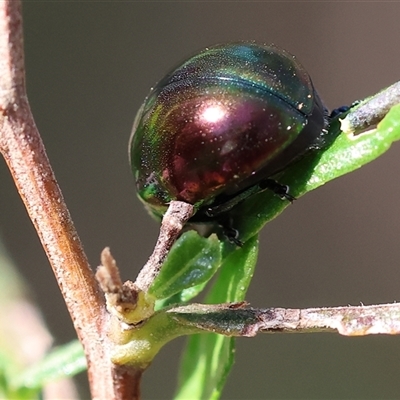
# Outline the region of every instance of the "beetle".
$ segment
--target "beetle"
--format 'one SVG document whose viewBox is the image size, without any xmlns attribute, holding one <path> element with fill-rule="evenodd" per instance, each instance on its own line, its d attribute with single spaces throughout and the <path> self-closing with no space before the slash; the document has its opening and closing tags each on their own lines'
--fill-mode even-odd
<svg viewBox="0 0 400 400">
<path fill-rule="evenodd" d="M 261 190 L 269 189 L 290 202 L 293 198 L 288 191 L 288 187 L 275 181 L 274 176 L 312 149 L 323 146 L 328 120 L 328 112 L 315 89 L 309 75 L 295 57 L 273 45 L 258 44 L 254 42 L 238 42 L 218 45 L 205 49 L 174 68 L 151 90 L 136 116 L 130 141 L 130 158 L 139 197 L 153 215 L 161 219 L 172 199 L 186 202 L 195 206 L 196 213 L 189 222 L 203 223 L 221 221 L 235 205 Z"/>
</svg>

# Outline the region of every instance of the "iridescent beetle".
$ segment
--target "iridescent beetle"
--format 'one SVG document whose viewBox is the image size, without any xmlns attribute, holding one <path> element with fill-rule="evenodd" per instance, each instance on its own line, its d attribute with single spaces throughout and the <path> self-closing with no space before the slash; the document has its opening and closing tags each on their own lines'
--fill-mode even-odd
<svg viewBox="0 0 400 400">
<path fill-rule="evenodd" d="M 243 42 L 213 46 L 206 49 L 184 62 L 164 77 L 150 93 L 136 116 L 130 144 L 130 157 L 139 197 L 154 216 L 162 217 L 172 199 L 194 204 L 196 212 L 191 221 L 198 222 L 210 222 L 217 220 L 249 195 L 260 190 L 271 189 L 283 198 L 292 199 L 285 185 L 278 184 L 271 178 L 313 147 L 319 146 L 325 132 L 328 113 L 317 93 L 307 72 L 293 56 L 274 46 Z"/>
</svg>

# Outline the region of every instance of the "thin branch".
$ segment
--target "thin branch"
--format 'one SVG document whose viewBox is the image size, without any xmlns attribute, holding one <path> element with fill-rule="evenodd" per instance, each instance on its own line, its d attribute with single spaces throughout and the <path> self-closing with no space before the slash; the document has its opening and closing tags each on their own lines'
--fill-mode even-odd
<svg viewBox="0 0 400 400">
<path fill-rule="evenodd" d="M 297 309 L 272 308 L 268 309 L 257 309 L 248 307 L 246 303 L 234 303 L 232 304 L 210 305 L 195 304 L 170 308 L 167 312 L 177 321 L 184 326 L 190 326 L 207 331 L 221 334 L 227 336 L 240 336 L 251 337 L 259 333 L 299 333 L 336 332 L 348 336 L 360 336 L 372 334 L 400 334 L 400 303 L 368 306 L 356 306 L 321 308 Z"/>
<path fill-rule="evenodd" d="M 162 265 L 166 258 L 172 246 L 175 242 L 178 236 L 180 235 L 185 224 L 194 213 L 194 206 L 187 203 L 179 201 L 171 201 L 167 211 L 163 217 L 159 236 L 156 245 L 152 254 L 147 262 L 140 272 L 135 282 L 138 289 L 144 292 L 147 292 L 160 270 Z"/>
<path fill-rule="evenodd" d="M 379 123 L 385 116 L 393 106 L 400 103 L 400 82 L 397 82 L 354 107 L 341 122 L 341 128 L 344 133 L 354 133 L 356 134 Z"/>
<path fill-rule="evenodd" d="M 25 91 L 25 78 L 23 52 L 21 4 L 18 0 L 0 1 L 0 151 L 4 157 L 32 222 L 36 229 L 54 272 L 71 316 L 78 335 L 84 347 L 88 363 L 89 380 L 93 398 L 102 399 L 123 399 L 123 393 L 138 393 L 138 383 L 119 376 L 110 360 L 107 337 L 105 331 L 108 320 L 104 300 L 89 264 L 52 170 L 43 145 L 32 116 Z"/>
</svg>

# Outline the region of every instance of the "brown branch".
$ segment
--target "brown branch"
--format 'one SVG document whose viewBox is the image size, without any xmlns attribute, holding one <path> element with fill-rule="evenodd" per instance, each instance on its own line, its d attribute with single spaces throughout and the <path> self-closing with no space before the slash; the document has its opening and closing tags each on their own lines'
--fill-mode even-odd
<svg viewBox="0 0 400 400">
<path fill-rule="evenodd" d="M 4 157 L 32 222 L 36 229 L 60 287 L 78 335 L 84 347 L 88 363 L 89 380 L 93 398 L 104 399 L 123 399 L 125 393 L 135 393 L 138 397 L 138 381 L 122 378 L 128 374 L 124 371 L 120 377 L 110 360 L 109 349 L 105 328 L 108 320 L 103 297 L 92 272 L 49 162 L 42 142 L 31 113 L 25 90 L 25 78 L 23 52 L 21 4 L 18 0 L 0 1 L 0 151 Z"/>
<path fill-rule="evenodd" d="M 185 306 L 174 307 L 166 311 L 183 326 L 192 326 L 196 328 L 228 336 L 242 336 L 251 337 L 259 333 L 297 333 L 336 332 L 348 336 L 360 336 L 372 334 L 400 334 L 400 303 L 368 306 L 356 306 L 321 308 L 299 309 L 285 309 L 281 308 L 257 309 L 248 307 L 246 303 L 233 303 L 231 304 L 211 305 L 193 304 Z"/>
<path fill-rule="evenodd" d="M 172 246 L 175 242 L 178 236 L 180 235 L 185 224 L 194 213 L 194 206 L 185 202 L 177 201 L 171 201 L 167 211 L 162 220 L 159 236 L 156 245 L 152 254 L 147 262 L 140 272 L 135 282 L 138 289 L 144 292 L 147 292 L 160 270 L 162 265 L 166 258 Z"/>
<path fill-rule="evenodd" d="M 386 115 L 393 106 L 400 103 L 400 82 L 397 82 L 362 102 L 351 110 L 341 122 L 341 130 L 348 134 L 356 134 L 379 123 Z"/>
<path fill-rule="evenodd" d="M 140 384 L 143 370 L 134 368 L 130 366 L 119 366 L 115 365 L 113 370 L 113 374 L 114 380 L 116 384 L 116 388 L 118 392 L 119 398 L 129 400 L 136 400 L 140 399 Z"/>
</svg>

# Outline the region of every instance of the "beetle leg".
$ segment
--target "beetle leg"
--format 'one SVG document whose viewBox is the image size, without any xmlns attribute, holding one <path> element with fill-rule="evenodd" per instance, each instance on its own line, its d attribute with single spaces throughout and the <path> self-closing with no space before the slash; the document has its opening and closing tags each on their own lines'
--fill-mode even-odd
<svg viewBox="0 0 400 400">
<path fill-rule="evenodd" d="M 232 227 L 232 222 L 231 218 L 222 218 L 218 220 L 218 225 L 222 228 L 222 232 L 225 237 L 233 244 L 234 244 L 239 247 L 243 247 L 243 243 L 239 238 L 239 231 L 236 229 Z"/>
<path fill-rule="evenodd" d="M 280 184 L 280 183 L 272 179 L 267 178 L 269 179 L 262 180 L 258 185 L 261 191 L 266 189 L 270 190 L 281 198 L 281 199 L 285 199 L 291 202 L 292 202 L 297 199 L 289 193 L 289 186 L 287 185 Z"/>
<path fill-rule="evenodd" d="M 348 111 L 351 107 L 347 106 L 341 106 L 337 108 L 333 109 L 329 115 L 329 120 L 331 120 L 335 118 L 339 115 L 344 113 Z"/>
<path fill-rule="evenodd" d="M 229 241 L 239 247 L 241 247 L 243 246 L 243 242 L 239 239 L 239 231 L 231 227 L 223 227 L 223 232 Z"/>
</svg>

